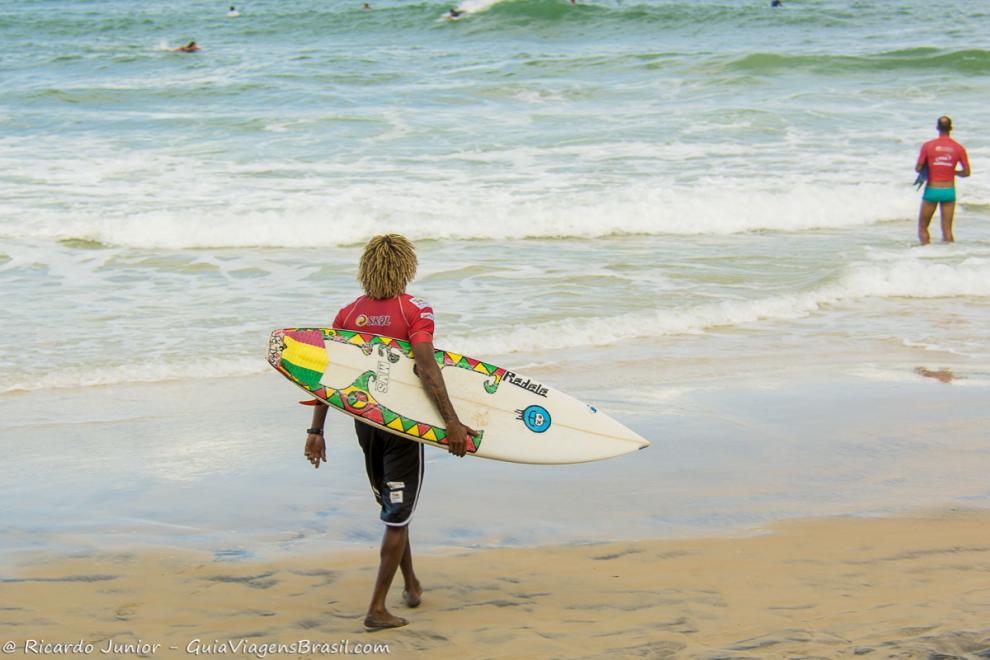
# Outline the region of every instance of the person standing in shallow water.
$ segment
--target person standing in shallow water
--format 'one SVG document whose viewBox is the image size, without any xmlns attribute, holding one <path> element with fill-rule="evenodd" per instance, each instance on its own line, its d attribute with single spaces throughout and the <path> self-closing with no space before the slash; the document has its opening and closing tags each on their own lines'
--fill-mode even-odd
<svg viewBox="0 0 990 660">
<path fill-rule="evenodd" d="M 445 422 L 449 452 L 461 458 L 466 454 L 468 435 L 477 436 L 477 432 L 461 423 L 448 396 L 432 343 L 435 328 L 433 308 L 426 301 L 404 292 L 417 270 L 417 258 L 412 243 L 398 233 L 372 237 L 359 261 L 358 278 L 366 294 L 340 309 L 333 323 L 333 328 L 383 335 L 410 342 L 415 360 L 417 376 Z M 381 507 L 380 517 L 386 526 L 380 552 L 380 565 L 364 624 L 369 629 L 391 628 L 406 625 L 407 621 L 390 613 L 386 607 L 386 597 L 396 571 L 400 568 L 404 581 L 403 601 L 412 609 L 421 603 L 422 588 L 413 568 L 408 526 L 416 505 L 423 478 L 424 446 L 420 443 L 390 434 L 359 420 L 354 420 L 357 437 L 364 454 L 366 471 L 376 500 Z M 326 460 L 324 427 L 328 406 L 318 401 L 314 411 L 305 446 L 305 457 L 316 467 Z"/>
<path fill-rule="evenodd" d="M 918 232 L 919 241 L 923 246 L 930 242 L 929 226 L 936 208 L 940 206 L 940 213 L 942 240 L 946 242 L 954 242 L 953 228 L 954 212 L 956 199 L 955 186 L 955 176 L 966 177 L 970 176 L 971 172 L 968 156 L 964 147 L 949 136 L 952 129 L 952 120 L 947 116 L 940 116 L 935 124 L 940 136 L 923 144 L 915 167 L 916 172 L 926 171 L 927 181 L 919 213 Z M 961 164 L 961 170 L 956 170 L 956 164 Z"/>
</svg>

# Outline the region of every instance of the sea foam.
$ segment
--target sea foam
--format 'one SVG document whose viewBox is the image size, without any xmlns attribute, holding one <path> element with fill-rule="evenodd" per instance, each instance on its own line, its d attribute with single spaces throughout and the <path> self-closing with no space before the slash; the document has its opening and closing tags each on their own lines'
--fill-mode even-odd
<svg viewBox="0 0 990 660">
<path fill-rule="evenodd" d="M 520 194 L 481 187 L 451 195 L 447 187 L 413 183 L 401 189 L 367 186 L 338 195 L 299 194 L 275 204 L 267 199 L 234 200 L 220 207 L 205 201 L 198 210 L 162 208 L 113 213 L 101 208 L 99 214 L 76 209 L 19 215 L 17 222 L 0 223 L 0 238 L 91 241 L 114 246 L 155 249 L 262 247 L 285 248 L 325 247 L 356 244 L 385 229 L 407 235 L 414 240 L 490 240 L 540 238 L 593 238 L 622 235 L 661 235 L 684 236 L 723 235 L 760 231 L 797 231 L 848 227 L 908 218 L 916 212 L 916 200 L 895 187 L 867 185 L 837 187 L 797 185 L 785 191 L 721 188 L 700 191 L 660 183 L 565 195 Z M 856 205 L 835 205 L 834 199 L 850 195 L 860 200 Z"/>
<path fill-rule="evenodd" d="M 257 359 L 247 356 L 232 358 L 162 359 L 138 361 L 134 364 L 126 364 L 111 366 L 70 366 L 42 374 L 32 373 L 19 378 L 11 375 L 0 376 L 0 393 L 7 394 L 39 390 L 96 387 L 124 384 L 165 382 L 190 379 L 242 377 L 265 372 L 267 366 L 263 355 Z"/>
<path fill-rule="evenodd" d="M 562 319 L 479 334 L 471 333 L 450 337 L 447 343 L 468 354 L 505 354 L 513 352 L 611 345 L 631 340 L 656 338 L 681 334 L 699 334 L 714 328 L 739 327 L 762 321 L 787 321 L 806 317 L 830 307 L 869 298 L 913 298 L 990 297 L 990 259 L 970 258 L 957 265 L 929 262 L 920 258 L 908 257 L 893 263 L 866 263 L 852 266 L 834 281 L 804 292 L 744 300 L 731 300 L 676 309 L 663 308 L 593 319 Z"/>
</svg>

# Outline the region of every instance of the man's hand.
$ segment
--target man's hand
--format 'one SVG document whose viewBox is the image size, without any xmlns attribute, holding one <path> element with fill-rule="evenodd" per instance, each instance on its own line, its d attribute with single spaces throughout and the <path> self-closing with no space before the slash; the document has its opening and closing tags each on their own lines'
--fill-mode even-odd
<svg viewBox="0 0 990 660">
<path fill-rule="evenodd" d="M 313 466 L 318 469 L 321 462 L 326 462 L 326 455 L 325 440 L 322 434 L 308 434 L 306 441 L 304 453 L 306 457 Z"/>
<path fill-rule="evenodd" d="M 415 370 L 427 394 L 432 400 L 441 416 L 446 421 L 446 430 L 448 451 L 457 456 L 462 457 L 466 454 L 468 435 L 479 436 L 477 432 L 460 423 L 449 398 L 441 371 L 436 361 L 434 348 L 431 341 L 420 341 L 412 345 L 416 368 Z"/>
<path fill-rule="evenodd" d="M 467 453 L 467 444 L 468 436 L 478 437 L 479 433 L 456 420 L 453 422 L 449 423 L 446 429 L 447 435 L 448 452 L 462 458 Z"/>
</svg>

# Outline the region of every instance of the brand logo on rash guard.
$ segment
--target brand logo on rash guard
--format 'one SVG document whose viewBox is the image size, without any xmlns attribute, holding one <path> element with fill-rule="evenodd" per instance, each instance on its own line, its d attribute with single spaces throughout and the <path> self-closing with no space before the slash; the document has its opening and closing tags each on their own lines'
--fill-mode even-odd
<svg viewBox="0 0 990 660">
<path fill-rule="evenodd" d="M 391 321 L 390 315 L 380 315 L 370 316 L 362 314 L 355 319 L 355 323 L 358 327 L 371 326 L 375 326 L 382 327 L 390 325 Z"/>
</svg>

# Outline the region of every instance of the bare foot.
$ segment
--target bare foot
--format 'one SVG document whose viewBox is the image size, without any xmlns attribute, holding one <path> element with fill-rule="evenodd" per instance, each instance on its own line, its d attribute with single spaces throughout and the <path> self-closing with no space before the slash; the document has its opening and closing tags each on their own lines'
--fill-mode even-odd
<svg viewBox="0 0 990 660">
<path fill-rule="evenodd" d="M 409 608 L 416 608 L 421 604 L 422 588 L 418 584 L 413 588 L 403 590 L 403 600 Z"/>
<path fill-rule="evenodd" d="M 393 615 L 387 611 L 370 613 L 365 617 L 364 624 L 366 628 L 373 630 L 402 627 L 408 624 L 407 620 Z"/>
</svg>

